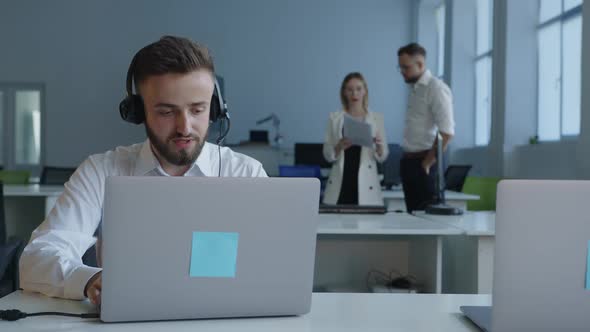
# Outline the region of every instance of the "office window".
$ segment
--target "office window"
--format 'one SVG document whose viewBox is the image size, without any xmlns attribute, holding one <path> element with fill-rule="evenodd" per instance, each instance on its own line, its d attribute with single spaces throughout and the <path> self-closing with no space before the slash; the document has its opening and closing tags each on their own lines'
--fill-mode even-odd
<svg viewBox="0 0 590 332">
<path fill-rule="evenodd" d="M 581 45 L 582 19 L 581 14 L 563 23 L 563 87 L 562 110 L 563 121 L 562 124 L 562 135 L 578 135 L 580 131 L 581 90 Z"/>
<path fill-rule="evenodd" d="M 581 89 L 581 37 L 582 29 L 581 0 L 539 0 L 538 52 L 538 107 L 537 132 L 540 140 L 549 141 L 559 140 L 564 137 L 578 135 L 580 131 Z"/>
<path fill-rule="evenodd" d="M 445 42 L 445 26 L 446 22 L 445 18 L 446 14 L 446 6 L 443 4 L 436 8 L 435 13 L 436 24 L 437 32 L 437 76 L 441 78 L 444 76 Z"/>
<path fill-rule="evenodd" d="M 562 10 L 562 0 L 539 0 L 539 18 L 541 22 L 543 22 L 560 15 Z"/>
<path fill-rule="evenodd" d="M 16 91 L 15 108 L 15 154 L 16 164 L 36 165 L 40 163 L 40 113 L 41 95 L 40 91 Z"/>
<path fill-rule="evenodd" d="M 567 11 L 583 4 L 583 0 L 565 0 L 564 3 L 564 11 Z M 559 2 L 558 0 L 554 0 L 552 1 Z"/>
<path fill-rule="evenodd" d="M 25 169 L 35 172 L 40 170 L 42 162 L 42 124 L 43 90 L 42 85 L 36 84 L 0 84 L 0 129 L 3 133 L 2 150 L 0 154 L 0 159 L 5 169 Z"/>
<path fill-rule="evenodd" d="M 560 58 L 561 52 L 560 48 L 555 46 L 561 44 L 561 39 L 560 28 L 558 24 L 553 25 L 539 31 L 538 40 L 541 53 L 539 57 L 538 68 L 539 88 L 538 107 L 539 113 L 538 128 L 540 139 L 559 139 L 560 133 L 559 129 L 560 119 L 560 92 L 561 88 L 560 81 Z"/>
<path fill-rule="evenodd" d="M 491 127 L 491 108 L 492 86 L 492 71 L 493 63 L 492 58 L 493 36 L 493 0 L 477 0 L 476 25 L 476 38 L 475 79 L 475 145 L 480 146 L 489 145 Z"/>
</svg>

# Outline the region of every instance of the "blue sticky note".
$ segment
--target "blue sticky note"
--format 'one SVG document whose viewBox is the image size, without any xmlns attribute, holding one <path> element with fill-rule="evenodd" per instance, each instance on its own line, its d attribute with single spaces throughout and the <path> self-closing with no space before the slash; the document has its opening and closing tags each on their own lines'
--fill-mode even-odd
<svg viewBox="0 0 590 332">
<path fill-rule="evenodd" d="M 586 278 L 586 282 L 585 287 L 586 285 L 586 290 L 590 290 L 590 239 L 588 242 L 587 265 Z"/>
<path fill-rule="evenodd" d="M 192 248 L 190 264 L 190 277 L 219 277 L 234 278 L 236 270 L 239 234 L 230 232 L 193 232 L 192 243 Z"/>
</svg>

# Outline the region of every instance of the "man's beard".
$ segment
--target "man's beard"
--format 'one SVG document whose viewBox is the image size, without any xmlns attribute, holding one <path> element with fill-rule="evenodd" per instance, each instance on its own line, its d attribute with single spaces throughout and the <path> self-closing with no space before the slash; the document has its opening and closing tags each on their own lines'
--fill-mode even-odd
<svg viewBox="0 0 590 332">
<path fill-rule="evenodd" d="M 161 156 L 169 163 L 178 166 L 185 166 L 193 164 L 201 153 L 205 140 L 193 135 L 187 136 L 183 136 L 179 134 L 174 135 L 168 138 L 167 141 L 162 141 L 158 138 L 147 124 L 145 126 L 147 135 L 152 145 L 158 153 Z M 195 147 L 193 151 L 187 151 L 182 149 L 177 152 L 171 149 L 167 144 L 167 143 L 176 138 L 183 138 L 195 140 Z M 208 129 L 205 136 L 207 138 Z"/>
<path fill-rule="evenodd" d="M 412 77 L 405 79 L 405 82 L 408 84 L 414 84 L 420 79 L 421 75 L 416 75 L 418 76 Z"/>
</svg>

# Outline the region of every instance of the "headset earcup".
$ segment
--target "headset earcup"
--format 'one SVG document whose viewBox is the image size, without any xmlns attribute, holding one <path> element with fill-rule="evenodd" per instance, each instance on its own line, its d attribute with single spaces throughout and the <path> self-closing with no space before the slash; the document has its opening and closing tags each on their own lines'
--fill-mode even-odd
<svg viewBox="0 0 590 332">
<path fill-rule="evenodd" d="M 140 124 L 144 122 L 145 118 L 145 114 L 143 102 L 142 98 L 139 96 L 134 94 L 125 98 L 119 105 L 119 109 L 122 119 L 128 122 L 136 124 Z"/>
<path fill-rule="evenodd" d="M 220 112 L 220 107 L 218 98 L 215 93 L 214 94 L 211 101 L 210 108 L 210 122 L 212 123 L 216 122 L 219 118 Z"/>
</svg>

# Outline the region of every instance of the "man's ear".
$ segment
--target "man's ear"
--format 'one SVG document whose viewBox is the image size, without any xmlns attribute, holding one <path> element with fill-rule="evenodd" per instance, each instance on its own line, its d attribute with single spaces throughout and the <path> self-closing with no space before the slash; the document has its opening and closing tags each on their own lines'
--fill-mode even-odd
<svg viewBox="0 0 590 332">
<path fill-rule="evenodd" d="M 422 56 L 418 56 L 416 59 L 416 62 L 418 66 L 420 72 L 422 72 L 425 68 L 425 60 Z"/>
</svg>

